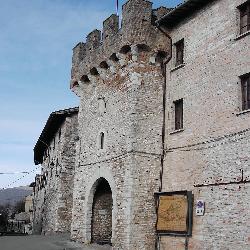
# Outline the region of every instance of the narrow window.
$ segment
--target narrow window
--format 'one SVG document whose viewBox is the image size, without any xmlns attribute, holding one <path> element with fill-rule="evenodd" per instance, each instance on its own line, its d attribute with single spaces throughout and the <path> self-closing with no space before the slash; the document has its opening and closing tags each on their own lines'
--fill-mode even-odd
<svg viewBox="0 0 250 250">
<path fill-rule="evenodd" d="M 245 110 L 250 109 L 250 75 L 245 76 L 241 77 L 241 81 L 242 97 L 242 110 Z"/>
<path fill-rule="evenodd" d="M 183 99 L 179 99 L 181 100 L 178 100 L 174 102 L 175 110 L 175 130 L 183 129 Z"/>
<path fill-rule="evenodd" d="M 58 139 L 60 142 L 61 138 L 61 127 L 59 130 L 59 137 Z"/>
<path fill-rule="evenodd" d="M 179 41 L 175 44 L 176 50 L 176 66 L 178 66 L 182 64 L 183 64 L 184 60 L 183 61 L 184 55 L 184 39 L 183 39 Z"/>
<path fill-rule="evenodd" d="M 104 147 L 104 134 L 102 131 L 100 134 L 100 149 L 103 149 Z"/>
<path fill-rule="evenodd" d="M 245 3 L 239 7 L 240 15 L 240 34 L 242 34 L 250 30 L 250 1 L 249 1 Z"/>
<path fill-rule="evenodd" d="M 60 167 L 58 159 L 57 158 L 56 165 L 56 176 L 58 176 L 58 171 Z"/>
</svg>

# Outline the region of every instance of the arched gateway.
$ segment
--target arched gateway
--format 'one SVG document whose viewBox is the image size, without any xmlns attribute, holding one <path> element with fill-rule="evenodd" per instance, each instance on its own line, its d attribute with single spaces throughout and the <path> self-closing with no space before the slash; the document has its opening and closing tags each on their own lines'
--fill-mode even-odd
<svg viewBox="0 0 250 250">
<path fill-rule="evenodd" d="M 99 178 L 96 184 L 97 184 L 96 187 L 93 199 L 92 209 L 91 228 L 91 240 L 93 243 L 104 244 L 111 244 L 112 232 L 112 206 L 113 208 L 112 192 L 109 184 L 107 180 L 103 178 Z"/>
</svg>

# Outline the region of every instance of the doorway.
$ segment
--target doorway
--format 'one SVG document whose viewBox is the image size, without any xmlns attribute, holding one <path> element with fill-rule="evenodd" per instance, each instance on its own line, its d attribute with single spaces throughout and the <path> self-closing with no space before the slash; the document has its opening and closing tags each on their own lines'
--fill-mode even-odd
<svg viewBox="0 0 250 250">
<path fill-rule="evenodd" d="M 92 214 L 91 233 L 91 239 L 93 243 L 102 244 L 111 244 L 112 232 L 112 210 L 113 206 L 112 193 L 110 186 L 107 180 L 103 178 L 100 178 L 97 185 L 93 200 Z"/>
</svg>

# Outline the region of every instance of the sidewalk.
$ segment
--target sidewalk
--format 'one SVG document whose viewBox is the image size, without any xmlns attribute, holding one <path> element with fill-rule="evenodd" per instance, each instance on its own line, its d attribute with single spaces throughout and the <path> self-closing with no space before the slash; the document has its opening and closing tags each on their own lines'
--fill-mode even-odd
<svg viewBox="0 0 250 250">
<path fill-rule="evenodd" d="M 70 241 L 70 239 L 68 235 L 59 235 L 51 236 L 34 235 L 30 236 L 6 236 L 0 237 L 0 250 L 111 250 L 111 246 L 101 246 L 93 244 L 89 245 L 82 245 L 82 244 Z"/>
</svg>

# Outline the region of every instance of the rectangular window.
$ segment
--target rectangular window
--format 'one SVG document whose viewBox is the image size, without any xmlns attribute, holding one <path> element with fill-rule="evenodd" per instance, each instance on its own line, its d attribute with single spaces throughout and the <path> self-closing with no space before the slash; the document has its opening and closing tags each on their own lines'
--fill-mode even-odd
<svg viewBox="0 0 250 250">
<path fill-rule="evenodd" d="M 240 12 L 240 34 L 242 34 L 250 30 L 250 1 L 247 2 L 242 5 L 238 7 Z"/>
<path fill-rule="evenodd" d="M 184 39 L 183 39 L 179 41 L 175 44 L 176 50 L 176 65 L 174 66 L 178 66 L 182 64 L 183 64 L 184 60 L 183 61 L 184 55 Z"/>
<path fill-rule="evenodd" d="M 183 129 L 183 99 L 179 99 L 181 100 L 178 100 L 174 102 L 175 110 L 175 130 L 178 130 Z"/>
<path fill-rule="evenodd" d="M 242 110 L 246 110 L 250 109 L 250 74 L 246 76 L 242 76 L 241 79 L 242 98 Z"/>
</svg>

